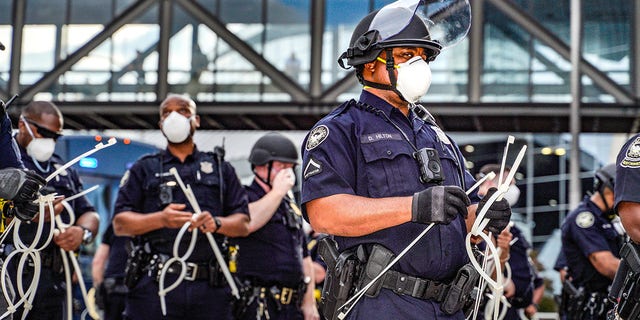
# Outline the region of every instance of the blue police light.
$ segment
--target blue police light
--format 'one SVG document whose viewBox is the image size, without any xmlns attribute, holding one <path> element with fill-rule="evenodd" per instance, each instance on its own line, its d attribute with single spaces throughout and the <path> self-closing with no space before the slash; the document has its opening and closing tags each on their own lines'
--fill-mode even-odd
<svg viewBox="0 0 640 320">
<path fill-rule="evenodd" d="M 82 158 L 79 162 L 79 166 L 83 168 L 85 168 L 94 169 L 98 167 L 98 161 L 96 158 L 90 157 L 84 157 L 86 158 Z"/>
</svg>

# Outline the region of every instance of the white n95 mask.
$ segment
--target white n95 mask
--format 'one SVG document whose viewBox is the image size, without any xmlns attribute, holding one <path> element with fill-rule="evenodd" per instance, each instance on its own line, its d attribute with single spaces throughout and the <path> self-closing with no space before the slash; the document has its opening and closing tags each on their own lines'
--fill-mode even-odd
<svg viewBox="0 0 640 320">
<path fill-rule="evenodd" d="M 27 154 L 37 161 L 41 162 L 45 162 L 49 160 L 53 154 L 55 150 L 56 143 L 54 139 L 50 138 L 36 138 L 26 120 L 23 120 L 25 124 L 25 127 L 32 139 L 26 148 Z"/>
<path fill-rule="evenodd" d="M 407 61 L 398 65 L 398 74 L 396 86 L 397 89 L 409 103 L 414 103 L 420 99 L 427 92 L 430 87 L 432 79 L 432 75 L 431 70 L 426 61 L 419 56 L 416 56 Z"/>
<path fill-rule="evenodd" d="M 506 193 L 504 194 L 503 198 L 506 199 L 510 206 L 511 207 L 515 206 L 517 203 L 519 199 L 520 193 L 520 189 L 515 185 L 510 185 Z"/>
<path fill-rule="evenodd" d="M 174 143 L 180 143 L 185 141 L 189 136 L 191 132 L 191 118 L 188 118 L 174 111 L 166 117 L 162 123 L 162 131 L 165 136 L 169 142 Z"/>
</svg>

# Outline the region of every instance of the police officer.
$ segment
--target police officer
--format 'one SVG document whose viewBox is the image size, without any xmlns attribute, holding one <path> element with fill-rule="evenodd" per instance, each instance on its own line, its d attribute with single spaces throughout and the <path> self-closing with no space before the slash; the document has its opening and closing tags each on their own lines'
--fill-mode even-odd
<svg viewBox="0 0 640 320">
<path fill-rule="evenodd" d="M 314 284 L 313 263 L 308 253 L 306 238 L 303 228 L 301 212 L 293 197 L 291 190 L 295 181 L 294 167 L 298 161 L 298 153 L 295 146 L 288 138 L 277 132 L 271 132 L 261 137 L 253 146 L 249 158 L 255 177 L 251 185 L 245 187 L 249 197 L 249 211 L 252 218 L 248 228 L 251 234 L 247 237 L 235 239 L 239 247 L 238 264 L 238 277 L 251 288 L 244 293 L 250 296 L 247 300 L 251 302 L 239 319 L 319 319 L 318 313 L 314 297 Z M 262 291 L 266 292 L 266 297 L 261 296 Z"/>
<path fill-rule="evenodd" d="M 130 237 L 117 237 L 113 232 L 113 226 L 111 223 L 105 231 L 102 238 L 102 242 L 96 251 L 92 263 L 92 275 L 94 288 L 96 288 L 96 302 L 104 311 L 104 320 L 119 320 L 123 319 L 123 313 L 125 306 L 125 299 L 128 289 L 124 283 L 126 263 L 128 256 L 125 245 L 130 241 Z"/>
<path fill-rule="evenodd" d="M 512 225 L 509 230 L 505 229 L 503 233 L 510 232 L 512 240 L 505 246 L 501 246 L 504 262 L 508 262 L 511 270 L 511 278 L 509 282 L 505 287 L 505 297 L 507 297 L 510 305 L 504 318 L 508 320 L 517 320 L 521 319 L 519 315 L 526 308 L 533 304 L 534 281 L 536 272 L 530 262 L 528 253 L 532 246 L 526 240 L 521 230 L 516 225 Z M 492 172 L 498 177 L 500 173 L 500 165 L 496 164 L 487 164 L 482 167 L 479 172 L 477 178 L 481 178 Z M 513 180 L 511 187 L 504 198 L 513 206 L 517 203 L 519 192 L 510 190 L 518 190 Z M 492 180 L 487 180 L 479 187 L 478 194 L 483 197 L 491 187 L 497 187 L 497 178 Z M 503 172 L 503 176 L 508 175 L 511 169 L 507 167 Z M 529 308 L 530 318 L 537 312 L 531 308 Z"/>
<path fill-rule="evenodd" d="M 359 81 L 365 86 L 358 101 L 351 100 L 341 105 L 318 122 L 305 138 L 303 145 L 302 202 L 311 225 L 317 231 L 333 235 L 341 254 L 338 265 L 350 266 L 360 264 L 351 270 L 366 270 L 362 272 L 349 272 L 349 268 L 337 268 L 332 262 L 323 289 L 323 301 L 339 302 L 340 297 L 327 293 L 354 283 L 331 283 L 329 275 L 335 280 L 340 270 L 346 270 L 345 278 L 366 284 L 389 262 L 391 257 L 398 254 L 431 223 L 436 224 L 406 256 L 391 268 L 375 287 L 351 309 L 348 319 L 463 319 L 461 297 L 450 295 L 443 297 L 442 289 L 460 285 L 465 281 L 452 282 L 469 261 L 465 250 L 466 222 L 473 224 L 478 197 L 474 191 L 468 198 L 464 190 L 473 186 L 474 179 L 464 166 L 465 161 L 457 146 L 437 125 L 424 109 L 419 110 L 424 119 L 417 116 L 415 103 L 428 89 L 430 82 L 429 62 L 435 59 L 443 43 L 430 38 L 426 22 L 416 13 L 422 2 L 398 1 L 368 15 L 356 26 L 348 49 L 341 57 L 354 67 Z M 486 215 L 491 219 L 487 228 L 497 235 L 509 222 L 510 210 L 506 201 L 495 202 Z M 322 313 L 329 319 L 344 311 L 337 302 L 331 311 L 325 303 Z M 462 2 L 452 6 L 447 2 L 440 8 L 468 9 Z M 461 15 L 449 12 L 438 17 L 457 17 Z M 470 288 L 464 286 L 462 296 Z"/>
<path fill-rule="evenodd" d="M 614 307 L 608 302 L 607 295 L 613 278 L 620 262 L 619 254 L 623 241 L 622 235 L 617 232 L 612 221 L 616 216 L 614 210 L 614 187 L 616 183 L 616 169 L 615 164 L 609 164 L 596 171 L 594 181 L 594 194 L 585 197 L 578 207 L 568 214 L 561 228 L 562 232 L 562 244 L 568 270 L 565 286 L 571 285 L 582 293 L 575 295 L 567 294 L 562 297 L 569 300 L 562 303 L 567 307 L 564 311 L 567 319 L 605 319 L 607 311 Z"/>
<path fill-rule="evenodd" d="M 168 142 L 167 150 L 140 158 L 123 176 L 115 206 L 113 224 L 116 235 L 136 237 L 136 242 L 143 251 L 132 257 L 138 259 L 144 253 L 151 258 L 145 261 L 129 260 L 127 277 L 137 280 L 127 284 L 130 290 L 126 300 L 125 315 L 127 319 L 229 319 L 231 315 L 229 290 L 220 273 L 218 263 L 204 234 L 199 234 L 195 248 L 187 261 L 188 265 L 187 275 L 179 286 L 166 295 L 167 317 L 162 316 L 159 295 L 158 274 L 167 258 L 173 256 L 173 244 L 179 230 L 186 222 L 191 221 L 190 230 L 197 228 L 202 232 L 214 233 L 218 246 L 222 246 L 224 236 L 235 237 L 248 235 L 248 225 L 249 221 L 247 196 L 238 179 L 234 169 L 228 162 L 219 163 L 214 154 L 198 150 L 193 140 L 193 135 L 199 124 L 195 103 L 187 97 L 171 94 L 160 105 L 160 127 Z M 193 216 L 194 211 L 173 175 L 168 171 L 175 167 L 184 183 L 190 185 L 202 211 L 201 215 Z M 167 286 L 175 281 L 181 270 L 176 266 L 167 269 Z M 191 237 L 185 236 L 180 247 L 180 254 L 186 253 Z M 142 266 L 141 270 L 134 270 L 134 266 Z"/>
<path fill-rule="evenodd" d="M 613 284 L 610 297 L 620 299 L 610 319 L 637 319 L 640 315 L 640 294 L 638 290 L 640 283 L 640 258 L 640 249 L 638 245 L 640 241 L 640 195 L 637 190 L 640 183 L 640 134 L 635 134 L 622 147 L 617 156 L 616 165 L 615 203 L 614 207 L 620 218 L 630 240 L 624 245 L 621 251 L 622 259 Z"/>
<path fill-rule="evenodd" d="M 27 315 L 27 319 L 37 319 L 45 315 L 52 318 L 62 318 L 64 310 L 66 290 L 60 248 L 66 251 L 76 251 L 83 244 L 90 244 L 99 227 L 99 217 L 94 208 L 84 196 L 73 200 L 69 203 L 75 216 L 75 224 L 53 237 L 53 241 L 45 248 L 41 252 L 42 269 L 33 307 Z M 22 110 L 18 126 L 18 132 L 15 138 L 19 146 L 22 159 L 26 167 L 44 176 L 48 176 L 64 164 L 63 160 L 54 153 L 56 141 L 62 135 L 63 117 L 58 108 L 52 102 L 38 101 L 33 101 Z M 62 197 L 54 202 L 54 214 L 60 216 L 64 222 L 70 221 L 71 217 L 61 202 L 64 197 L 69 197 L 82 191 L 83 187 L 77 172 L 72 168 L 68 168 L 51 180 L 43 191 L 47 193 L 56 193 Z M 37 223 L 21 225 L 19 234 L 23 242 L 30 243 L 39 239 L 34 239 L 37 229 Z M 14 265 L 10 272 L 15 280 L 15 273 L 21 271 Z M 50 222 L 46 217 L 44 230 L 48 230 Z M 32 267 L 26 267 L 25 272 L 32 272 Z M 14 259 L 11 264 L 16 264 L 18 260 Z M 40 243 L 44 243 L 44 239 L 40 239 Z M 22 312 L 21 308 L 18 313 Z"/>
</svg>

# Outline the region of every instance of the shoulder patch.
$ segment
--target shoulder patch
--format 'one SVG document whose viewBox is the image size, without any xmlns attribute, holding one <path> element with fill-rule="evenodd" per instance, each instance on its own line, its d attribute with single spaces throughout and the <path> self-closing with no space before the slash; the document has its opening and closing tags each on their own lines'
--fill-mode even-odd
<svg viewBox="0 0 640 320">
<path fill-rule="evenodd" d="M 305 148 L 307 151 L 311 150 L 315 148 L 323 142 L 328 137 L 329 133 L 329 128 L 325 125 L 322 125 L 315 127 L 309 134 Z"/>
<path fill-rule="evenodd" d="M 312 157 L 310 157 L 309 161 L 306 166 L 304 170 L 303 176 L 305 180 L 312 176 L 316 175 L 322 172 L 322 163 L 318 160 Z"/>
<path fill-rule="evenodd" d="M 581 228 L 588 228 L 594 225 L 595 221 L 595 217 L 592 212 L 587 211 L 586 211 L 579 213 L 576 217 L 576 224 Z"/>
<path fill-rule="evenodd" d="M 630 144 L 626 151 L 624 159 L 621 161 L 620 166 L 628 168 L 640 168 L 640 135 Z"/>
<path fill-rule="evenodd" d="M 128 169 L 124 174 L 120 181 L 119 187 L 123 187 L 128 181 L 130 176 L 130 172 Z"/>
</svg>

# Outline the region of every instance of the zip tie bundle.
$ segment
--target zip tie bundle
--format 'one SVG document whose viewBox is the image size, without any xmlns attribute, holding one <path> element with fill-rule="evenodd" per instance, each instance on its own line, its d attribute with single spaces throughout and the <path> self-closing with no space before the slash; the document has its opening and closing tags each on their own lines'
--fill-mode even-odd
<svg viewBox="0 0 640 320">
<path fill-rule="evenodd" d="M 480 274 L 479 290 L 483 290 L 485 280 L 490 287 L 493 294 L 489 298 L 494 300 L 494 319 L 497 320 L 503 293 L 503 276 L 502 272 L 496 272 L 496 280 L 492 279 L 490 274 L 484 269 L 486 266 L 486 261 L 488 254 L 484 255 L 482 266 L 476 261 L 471 246 L 471 236 L 478 236 L 484 240 L 491 255 L 496 264 L 496 266 L 500 271 L 499 260 L 499 254 L 497 249 L 491 240 L 491 237 L 483 233 L 483 231 L 490 220 L 484 218 L 488 210 L 495 201 L 501 198 L 506 193 L 515 174 L 524 156 L 527 147 L 525 144 L 518 154 L 508 175 L 504 181 L 499 181 L 498 190 L 491 196 L 477 215 L 471 230 L 467 235 L 466 240 L 466 247 L 467 253 L 473 266 Z M 503 159 L 503 165 L 500 172 L 504 172 L 504 165 L 508 149 L 508 145 L 514 143 L 514 138 L 509 136 Z M 481 299 L 476 299 L 472 319 L 476 319 L 479 306 Z"/>
</svg>

